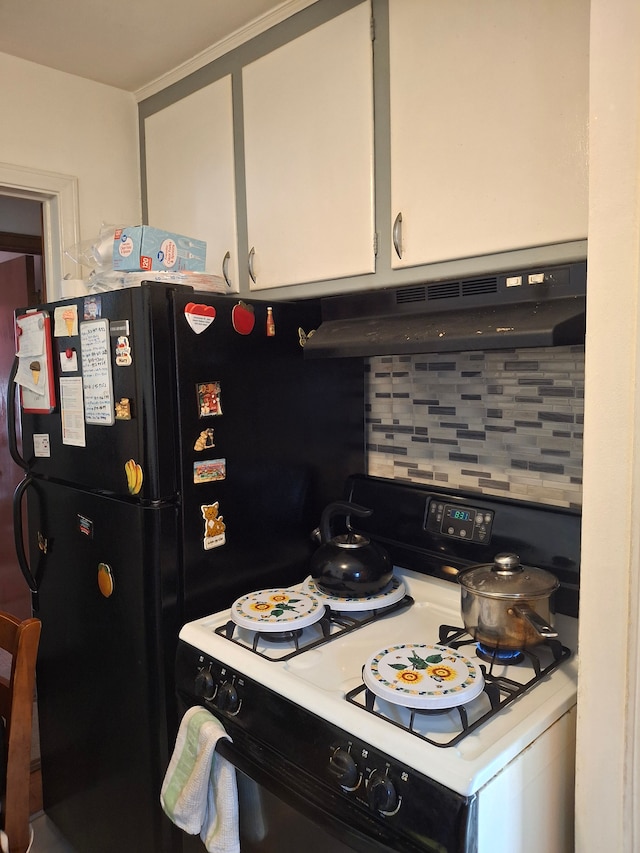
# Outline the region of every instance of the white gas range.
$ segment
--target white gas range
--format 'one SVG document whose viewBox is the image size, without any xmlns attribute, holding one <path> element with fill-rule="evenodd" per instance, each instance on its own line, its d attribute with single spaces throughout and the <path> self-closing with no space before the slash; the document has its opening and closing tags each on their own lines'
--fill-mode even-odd
<svg viewBox="0 0 640 853">
<path fill-rule="evenodd" d="M 460 620 L 460 585 L 444 578 L 472 561 L 460 557 L 513 542 L 536 521 L 546 543 L 534 547 L 540 558 L 547 551 L 571 593 L 577 515 L 474 496 L 456 495 L 355 479 L 351 496 L 378 506 L 382 539 L 396 558 L 408 544 L 415 550 L 415 532 L 407 518 L 415 519 L 432 549 L 427 556 L 414 552 L 414 563 L 422 570 L 427 562 L 439 577 L 396 565 L 392 585 L 369 602 L 324 595 L 310 578 L 290 589 L 257 591 L 227 610 L 185 625 L 181 631 L 176 674 L 182 705 L 203 704 L 221 719 L 234 742 L 226 751 L 239 769 L 303 814 L 340 841 L 324 850 L 401 851 L 461 851 L 465 853 L 562 853 L 573 849 L 574 736 L 577 671 L 577 618 L 567 614 L 556 614 L 557 638 L 523 651 L 522 659 L 482 660 Z M 492 514 L 492 545 L 462 542 L 426 532 L 429 505 L 435 500 Z M 256 635 L 251 629 L 252 614 L 290 604 L 292 611 L 308 598 L 319 601 L 324 615 L 298 629 L 286 625 Z M 281 840 L 271 848 L 267 833 L 243 844 L 242 850 L 290 850 Z M 397 552 L 388 531 L 397 530 L 398 512 L 402 513 L 404 537 Z M 435 672 L 436 681 L 427 695 L 412 682 Z M 309 836 L 305 849 L 316 850 Z M 403 678 L 389 676 L 390 667 Z"/>
</svg>

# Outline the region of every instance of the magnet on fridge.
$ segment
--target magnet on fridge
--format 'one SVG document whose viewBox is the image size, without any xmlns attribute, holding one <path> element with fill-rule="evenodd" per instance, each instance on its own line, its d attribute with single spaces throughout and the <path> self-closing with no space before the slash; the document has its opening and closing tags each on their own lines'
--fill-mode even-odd
<svg viewBox="0 0 640 853">
<path fill-rule="evenodd" d="M 242 335 L 249 335 L 253 330 L 255 323 L 255 318 L 254 307 L 248 304 L 243 301 L 239 301 L 232 309 L 232 324 L 235 331 Z"/>
<path fill-rule="evenodd" d="M 194 484 L 223 480 L 226 478 L 226 459 L 210 459 L 208 460 L 200 460 L 193 463 L 193 478 Z"/>
<path fill-rule="evenodd" d="M 226 526 L 223 520 L 223 516 L 219 515 L 219 501 L 212 504 L 201 506 L 201 511 L 204 522 L 204 537 L 203 546 L 205 550 L 210 550 L 225 544 L 225 534 Z"/>
<path fill-rule="evenodd" d="M 75 349 L 71 347 L 67 347 L 64 351 L 60 352 L 60 367 L 62 372 L 77 372 L 78 368 L 78 362 L 77 353 Z"/>
<path fill-rule="evenodd" d="M 132 365 L 131 350 L 129 343 L 129 338 L 126 336 L 118 336 L 115 353 L 115 361 L 117 366 L 128 366 Z"/>
<path fill-rule="evenodd" d="M 215 381 L 213 382 L 197 383 L 196 387 L 198 403 L 199 417 L 204 417 L 222 415 L 221 398 L 221 387 L 220 382 Z"/>
<path fill-rule="evenodd" d="M 39 382 L 40 375 L 42 367 L 40 361 L 36 360 L 30 362 L 29 366 L 34 384 L 37 386 Z"/>
<path fill-rule="evenodd" d="M 298 329 L 299 343 L 302 348 L 304 348 L 309 340 L 315 332 L 315 330 L 310 330 L 307 334 L 300 326 Z"/>
<path fill-rule="evenodd" d="M 101 297 L 98 295 L 93 295 L 84 298 L 83 309 L 83 320 L 88 321 L 101 318 Z"/>
<path fill-rule="evenodd" d="M 267 309 L 266 330 L 266 334 L 269 338 L 275 336 L 276 332 L 275 321 L 273 315 L 273 309 L 270 305 Z"/>
<path fill-rule="evenodd" d="M 51 445 L 49 433 L 33 433 L 33 440 L 34 456 L 37 458 L 51 458 Z"/>
<path fill-rule="evenodd" d="M 54 376 L 54 359 L 51 332 L 51 318 L 47 311 L 30 311 L 15 318 L 15 341 L 18 364 L 14 381 L 20 388 L 20 394 L 23 412 L 49 414 L 54 410 L 56 403 Z"/>
<path fill-rule="evenodd" d="M 99 592 L 106 598 L 110 597 L 113 593 L 114 589 L 114 581 L 112 569 L 108 564 L 100 562 L 98 566 L 98 573 L 97 577 Z"/>
<path fill-rule="evenodd" d="M 59 306 L 54 309 L 54 337 L 73 337 L 78 335 L 78 313 L 76 304 L 68 306 Z"/>
<path fill-rule="evenodd" d="M 201 432 L 200 433 L 194 444 L 194 450 L 199 451 L 215 447 L 214 438 L 214 431 L 211 427 Z"/>
<path fill-rule="evenodd" d="M 190 302 L 185 307 L 184 312 L 187 323 L 196 334 L 200 334 L 208 328 L 213 322 L 216 315 L 216 311 L 214 307 L 209 305 Z"/>
<path fill-rule="evenodd" d="M 92 520 L 80 515 L 77 516 L 78 524 L 78 529 L 81 534 L 88 537 L 88 538 L 93 539 L 94 524 Z"/>
<path fill-rule="evenodd" d="M 131 420 L 131 404 L 129 398 L 122 398 L 115 403 L 115 420 Z"/>
<path fill-rule="evenodd" d="M 127 480 L 127 487 L 130 495 L 138 495 L 142 487 L 143 479 L 143 471 L 141 466 L 132 459 L 128 459 L 124 466 Z"/>
</svg>

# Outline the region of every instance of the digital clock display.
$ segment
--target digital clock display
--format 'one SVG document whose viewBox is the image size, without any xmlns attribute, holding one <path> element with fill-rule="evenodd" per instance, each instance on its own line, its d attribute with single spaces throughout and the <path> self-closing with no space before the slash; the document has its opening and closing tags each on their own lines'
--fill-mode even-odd
<svg viewBox="0 0 640 853">
<path fill-rule="evenodd" d="M 451 507 L 447 507 L 447 513 L 448 517 L 454 520 L 461 521 L 470 521 L 472 518 L 472 514 L 468 510 Z"/>
<path fill-rule="evenodd" d="M 463 541 L 488 544 L 491 540 L 495 511 L 490 509 L 458 504 L 446 503 L 435 498 L 430 501 L 425 522 L 426 529 L 432 533 L 454 538 Z"/>
</svg>

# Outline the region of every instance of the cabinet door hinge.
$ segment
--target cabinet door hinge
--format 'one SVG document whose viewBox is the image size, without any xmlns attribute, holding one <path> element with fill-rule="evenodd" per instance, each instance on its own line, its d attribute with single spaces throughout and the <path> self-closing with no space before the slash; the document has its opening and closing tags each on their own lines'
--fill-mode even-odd
<svg viewBox="0 0 640 853">
<path fill-rule="evenodd" d="M 375 19 L 373 15 L 371 15 L 370 22 L 370 37 L 372 42 L 375 41 Z"/>
<path fill-rule="evenodd" d="M 378 232 L 376 231 L 373 236 L 373 246 L 374 256 L 377 256 L 378 252 Z"/>
</svg>

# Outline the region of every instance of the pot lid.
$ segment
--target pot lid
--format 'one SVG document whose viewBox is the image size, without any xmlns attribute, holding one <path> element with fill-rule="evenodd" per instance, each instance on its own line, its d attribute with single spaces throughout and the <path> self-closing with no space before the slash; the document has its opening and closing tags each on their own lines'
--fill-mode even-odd
<svg viewBox="0 0 640 853">
<path fill-rule="evenodd" d="M 315 595 L 276 588 L 253 592 L 239 598 L 232 604 L 230 612 L 232 620 L 239 626 L 254 631 L 287 631 L 305 628 L 322 618 L 325 611 L 324 606 Z"/>
<path fill-rule="evenodd" d="M 521 565 L 518 555 L 507 553 L 497 554 L 493 563 L 475 566 L 460 573 L 457 579 L 461 585 L 475 594 L 495 598 L 527 599 L 548 597 L 559 585 L 557 578 L 551 573 L 539 568 Z"/>
<path fill-rule="evenodd" d="M 424 710 L 439 710 L 458 706 L 469 702 L 480 694 L 484 687 L 484 678 L 480 667 L 470 659 L 449 647 L 437 645 L 409 644 L 392 646 L 378 651 L 369 658 L 363 669 L 363 679 L 366 686 L 380 698 L 401 706 Z"/>
</svg>

